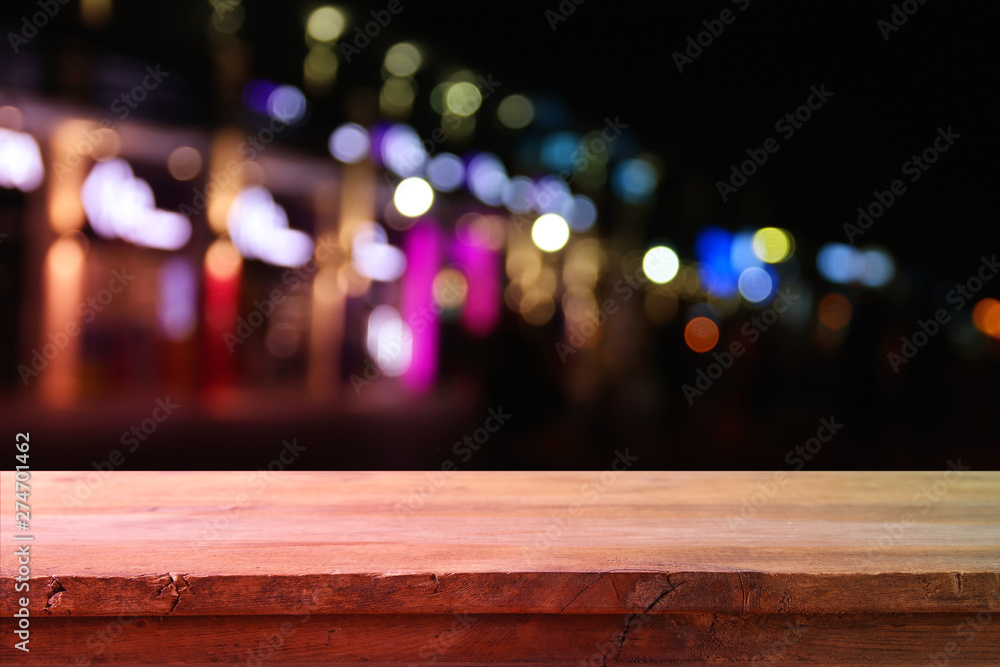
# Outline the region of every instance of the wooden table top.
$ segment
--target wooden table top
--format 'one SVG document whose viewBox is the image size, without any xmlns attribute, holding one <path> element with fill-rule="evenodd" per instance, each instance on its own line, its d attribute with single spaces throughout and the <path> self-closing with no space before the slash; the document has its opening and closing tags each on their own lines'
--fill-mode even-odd
<svg viewBox="0 0 1000 667">
<path fill-rule="evenodd" d="M 304 606 L 321 613 L 585 613 L 652 612 L 811 613 L 1000 610 L 1000 473 L 967 471 L 905 472 L 660 472 L 117 472 L 101 478 L 98 473 L 33 472 L 30 481 L 31 528 L 25 533 L 14 530 L 14 472 L 1 473 L 0 519 L 4 535 L 0 586 L 10 591 L 17 571 L 12 534 L 31 534 L 32 613 L 81 616 L 132 613 L 149 615 L 288 614 Z M 12 615 L 15 596 L 3 595 L 0 615 Z"/>
</svg>

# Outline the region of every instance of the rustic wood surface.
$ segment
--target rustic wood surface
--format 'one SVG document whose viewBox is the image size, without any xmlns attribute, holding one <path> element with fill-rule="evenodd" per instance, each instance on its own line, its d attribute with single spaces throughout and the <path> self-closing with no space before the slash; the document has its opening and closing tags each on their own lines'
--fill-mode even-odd
<svg viewBox="0 0 1000 667">
<path fill-rule="evenodd" d="M 31 480 L 33 612 L 51 614 L 286 614 L 288 605 L 311 605 L 320 613 L 513 613 L 626 613 L 643 611 L 668 589 L 678 590 L 656 602 L 654 611 L 796 613 L 1000 610 L 1000 473 L 966 472 L 948 485 L 945 473 L 794 473 L 745 521 L 737 521 L 742 503 L 774 479 L 773 473 L 626 472 L 605 476 L 604 492 L 591 491 L 601 478 L 594 472 L 451 472 L 433 485 L 422 472 L 280 472 L 265 476 L 244 472 L 114 472 L 86 494 L 88 473 L 34 473 Z M 4 472 L 0 511 L 5 534 L 13 524 L 13 473 Z M 2 586 L 10 586 L 17 567 L 11 549 L 2 550 Z M 417 509 L 399 511 L 421 486 L 433 490 Z M 5 594 L 0 614 L 10 615 L 15 600 Z M 935 492 L 945 492 L 923 504 L 920 493 Z"/>
<path fill-rule="evenodd" d="M 0 657 L 21 663 L 98 662 L 246 662 L 396 664 L 475 664 L 529 661 L 547 664 L 798 664 L 802 663 L 926 665 L 941 650 L 949 664 L 1000 665 L 1000 534 L 1000 473 L 793 473 L 777 482 L 773 473 L 621 472 L 594 473 L 212 472 L 33 473 L 31 479 L 31 600 L 33 651 L 30 661 L 4 641 Z M 14 547 L 0 550 L 0 630 L 10 636 L 16 602 Z M 5 544 L 13 545 L 14 473 L 3 472 L 0 512 Z"/>
<path fill-rule="evenodd" d="M 231 617 L 144 617 L 60 619 L 41 619 L 35 631 L 29 664 L 165 663 L 318 664 L 392 665 L 433 664 L 464 665 L 502 664 L 589 665 L 639 664 L 648 665 L 862 665 L 882 667 L 901 665 L 969 665 L 997 667 L 1000 642 L 1000 621 L 997 614 L 976 620 L 975 615 L 935 614 L 790 616 L 779 615 L 676 614 L 633 616 L 522 614 L 490 615 L 315 615 Z M 0 656 L 17 658 L 6 645 Z"/>
</svg>

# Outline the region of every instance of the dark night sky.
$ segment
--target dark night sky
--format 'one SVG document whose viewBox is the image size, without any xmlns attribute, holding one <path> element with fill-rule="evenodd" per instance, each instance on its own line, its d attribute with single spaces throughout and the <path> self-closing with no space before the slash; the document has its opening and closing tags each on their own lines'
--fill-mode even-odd
<svg viewBox="0 0 1000 667">
<path fill-rule="evenodd" d="M 937 128 L 951 126 L 962 137 L 864 236 L 861 242 L 888 246 L 904 262 L 920 262 L 934 277 L 959 279 L 974 271 L 979 255 L 997 250 L 992 200 L 995 159 L 992 36 L 988 18 L 952 3 L 926 3 L 886 40 L 876 22 L 890 18 L 892 3 L 866 3 L 862 6 L 746 0 L 703 3 L 624 3 L 608 0 L 478 3 L 401 0 L 403 9 L 361 57 L 339 69 L 338 92 L 378 81 L 379 58 L 387 47 L 403 38 L 428 46 L 429 58 L 424 74 L 432 86 L 435 75 L 459 65 L 494 76 L 506 91 L 553 92 L 566 100 L 581 131 L 600 126 L 605 117 L 621 117 L 644 147 L 662 156 L 668 172 L 655 208 L 645 219 L 647 239 L 666 234 L 685 246 L 699 225 L 774 222 L 794 231 L 809 244 L 846 239 L 842 225 L 856 217 L 855 210 L 901 175 L 901 164 L 933 142 Z M 165 62 L 183 71 L 197 90 L 211 91 L 211 69 L 203 39 L 208 3 L 155 1 L 116 3 L 114 23 L 96 36 L 97 42 L 147 61 Z M 247 20 L 240 34 L 253 45 L 253 75 L 295 82 L 301 75 L 303 19 L 313 4 L 246 0 Z M 778 137 L 781 147 L 737 195 L 724 204 L 713 186 L 748 149 L 759 149 L 767 137 Z M 316 101 L 316 111 L 300 139 L 304 147 L 321 152 L 325 135 L 343 116 L 342 92 Z M 821 84 L 835 94 L 792 138 L 784 139 L 774 131 L 775 121 L 804 102 L 811 86 Z M 671 57 L 727 9 L 735 19 L 680 73 Z M 80 30 L 72 9 L 41 33 L 40 49 Z M 386 3 L 341 3 L 359 16 L 383 9 Z M 709 206 L 692 217 L 689 204 L 700 194 Z M 551 14 L 561 7 L 574 10 L 552 29 Z M 202 122 L 214 123 L 209 105 L 199 111 Z"/>
</svg>

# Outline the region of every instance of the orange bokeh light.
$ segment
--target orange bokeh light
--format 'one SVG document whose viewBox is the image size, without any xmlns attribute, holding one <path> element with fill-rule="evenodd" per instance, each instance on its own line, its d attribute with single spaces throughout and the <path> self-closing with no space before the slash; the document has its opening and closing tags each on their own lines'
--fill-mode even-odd
<svg viewBox="0 0 1000 667">
<path fill-rule="evenodd" d="M 977 329 L 986 334 L 996 338 L 1000 339 L 1000 301 L 992 298 L 984 298 L 977 303 L 974 308 L 972 314 L 972 320 Z"/>
<path fill-rule="evenodd" d="M 685 328 L 684 337 L 686 343 L 693 351 L 701 353 L 707 352 L 714 348 L 719 339 L 719 330 L 715 323 L 710 319 L 705 317 L 697 317 L 689 321 Z"/>
<path fill-rule="evenodd" d="M 852 307 L 850 301 L 842 295 L 837 293 L 830 293 L 821 300 L 818 310 L 820 322 L 829 330 L 836 331 L 842 329 L 848 325 L 852 316 Z"/>
</svg>

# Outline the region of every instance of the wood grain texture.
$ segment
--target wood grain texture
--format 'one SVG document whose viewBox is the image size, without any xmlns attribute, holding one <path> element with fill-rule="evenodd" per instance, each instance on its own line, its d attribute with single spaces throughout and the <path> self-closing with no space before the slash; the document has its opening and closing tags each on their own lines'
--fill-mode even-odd
<svg viewBox="0 0 1000 667">
<path fill-rule="evenodd" d="M 124 612 L 147 616 L 292 614 L 307 608 L 321 614 L 541 613 L 546 614 L 699 613 L 808 614 L 1000 611 L 1000 473 L 967 472 L 941 473 L 792 473 L 780 484 L 771 473 L 612 472 L 585 472 L 447 473 L 369 472 L 191 473 L 155 472 L 75 473 L 34 473 L 31 479 L 32 535 L 31 611 L 44 616 L 114 616 Z M 0 513 L 5 531 L 13 524 L 13 473 L 3 472 Z M 12 549 L 3 549 L 0 586 L 9 591 L 17 568 Z M 17 601 L 4 594 L 0 614 L 10 616 Z"/>
<path fill-rule="evenodd" d="M 742 615 L 673 613 L 641 615 L 541 614 L 472 615 L 301 615 L 232 617 L 199 617 L 43 618 L 36 621 L 30 662 L 5 643 L 0 650 L 0 658 L 36 664 L 80 664 L 103 663 L 149 664 L 182 663 L 300 664 L 409 665 L 417 664 L 480 665 L 488 664 L 605 665 L 627 664 L 676 665 L 970 665 L 997 666 L 1000 626 L 994 615 L 940 614 L 844 615 Z"/>
</svg>

